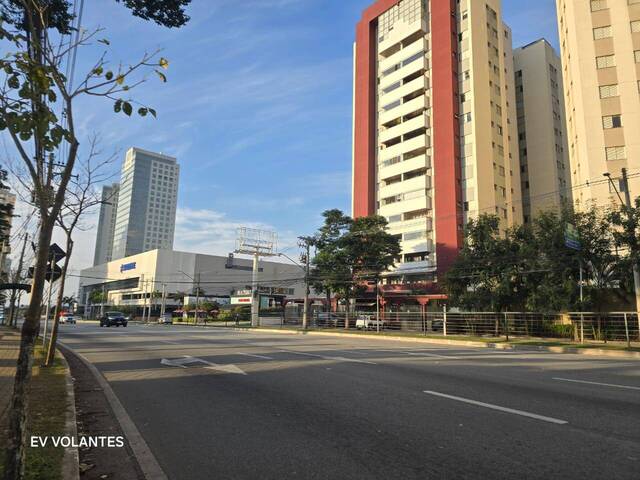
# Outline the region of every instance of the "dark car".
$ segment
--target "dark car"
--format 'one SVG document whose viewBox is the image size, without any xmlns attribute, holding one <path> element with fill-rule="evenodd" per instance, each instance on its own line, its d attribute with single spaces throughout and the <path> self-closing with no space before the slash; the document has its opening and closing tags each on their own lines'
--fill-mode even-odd
<svg viewBox="0 0 640 480">
<path fill-rule="evenodd" d="M 106 312 L 100 319 L 100 327 L 122 326 L 126 327 L 128 323 L 127 317 L 121 312 L 113 311 L 111 312 Z"/>
</svg>

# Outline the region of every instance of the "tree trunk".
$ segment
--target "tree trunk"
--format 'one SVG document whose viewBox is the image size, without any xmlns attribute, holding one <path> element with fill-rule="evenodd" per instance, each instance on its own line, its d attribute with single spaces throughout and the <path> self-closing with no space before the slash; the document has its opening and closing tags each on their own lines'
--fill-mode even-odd
<svg viewBox="0 0 640 480">
<path fill-rule="evenodd" d="M 25 424 L 27 415 L 26 406 L 26 394 L 31 378 L 34 344 L 39 332 L 40 324 L 41 307 L 47 266 L 49 259 L 49 249 L 54 223 L 54 218 L 42 218 L 38 239 L 38 248 L 34 270 L 30 301 L 21 330 L 21 337 L 20 348 L 15 377 L 13 394 L 9 412 L 9 432 L 7 441 L 4 480 L 13 480 L 22 478 L 21 466 L 23 457 L 26 437 Z"/>
<path fill-rule="evenodd" d="M 73 241 L 69 232 L 67 235 L 66 250 L 66 257 L 62 269 L 59 287 L 56 304 L 54 311 L 54 318 L 48 347 L 47 356 L 45 363 L 45 367 L 49 367 L 53 362 L 55 354 L 59 321 L 59 314 L 61 310 L 64 294 L 64 289 L 68 267 L 73 248 Z"/>
</svg>

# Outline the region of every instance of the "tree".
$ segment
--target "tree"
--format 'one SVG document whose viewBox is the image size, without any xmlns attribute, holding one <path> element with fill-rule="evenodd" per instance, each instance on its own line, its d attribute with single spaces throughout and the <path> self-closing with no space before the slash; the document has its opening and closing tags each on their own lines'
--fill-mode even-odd
<svg viewBox="0 0 640 480">
<path fill-rule="evenodd" d="M 107 39 L 95 40 L 99 30 L 89 32 L 77 27 L 77 36 L 69 35 L 72 17 L 67 0 L 0 0 L 2 19 L 9 19 L 0 25 L 0 40 L 6 48 L 0 63 L 0 131 L 7 132 L 27 172 L 40 220 L 30 304 L 25 315 L 10 411 L 10 427 L 5 468 L 5 478 L 20 478 L 20 467 L 24 445 L 23 435 L 26 416 L 25 393 L 30 380 L 33 346 L 39 329 L 40 311 L 52 232 L 62 206 L 73 173 L 80 144 L 76 134 L 75 104 L 80 97 L 102 98 L 113 102 L 115 112 L 132 116 L 134 103 L 128 92 L 145 81 L 139 74 L 153 69 L 162 81 L 167 81 L 163 70 L 169 66 L 166 59 L 156 60 L 158 52 L 145 53 L 140 60 L 129 66 L 110 69 L 104 53 L 81 79 L 76 88 L 64 73 L 65 58 L 73 56 L 78 48 L 93 41 L 109 44 Z M 146 11 L 139 8 L 133 12 L 162 22 L 166 12 L 156 10 L 164 6 L 181 6 L 181 1 L 166 2 L 149 0 L 126 2 L 131 7 L 149 6 Z M 137 113 L 142 116 L 156 115 L 155 109 L 140 104 Z M 55 150 L 63 152 L 59 163 L 54 154 Z"/>
<path fill-rule="evenodd" d="M 115 160 L 115 154 L 103 160 L 97 160 L 101 154 L 97 149 L 98 139 L 95 135 L 91 140 L 90 150 L 87 159 L 79 165 L 77 177 L 72 177 L 63 206 L 58 215 L 57 225 L 64 231 L 66 239 L 66 255 L 62 266 L 54 317 L 48 348 L 45 366 L 50 366 L 54 360 L 59 322 L 58 313 L 62 311 L 64 300 L 64 290 L 68 268 L 74 248 L 73 234 L 78 229 L 85 229 L 81 223 L 83 217 L 97 206 L 103 203 L 101 195 L 97 187 L 106 181 L 111 175 L 103 170 Z"/>
<path fill-rule="evenodd" d="M 339 240 L 348 230 L 353 220 L 338 209 L 324 211 L 323 216 L 325 220 L 323 226 L 319 229 L 314 238 L 313 244 L 316 248 L 316 254 L 312 261 L 311 282 L 315 291 L 326 293 L 328 311 L 331 305 L 331 294 L 342 292 L 346 282 L 350 280 L 350 273 L 343 254 L 339 247 Z"/>
<path fill-rule="evenodd" d="M 345 327 L 349 328 L 349 301 L 353 299 L 364 289 L 367 282 L 371 280 L 378 281 L 381 273 L 392 267 L 400 254 L 399 239 L 387 232 L 387 222 L 385 218 L 378 216 L 360 217 L 354 220 L 344 214 L 339 210 L 331 210 L 324 213 L 325 223 L 316 236 L 317 253 L 313 261 L 314 269 L 314 284 L 327 293 L 329 302 L 331 292 L 337 293 L 347 301 L 347 312 Z"/>
</svg>

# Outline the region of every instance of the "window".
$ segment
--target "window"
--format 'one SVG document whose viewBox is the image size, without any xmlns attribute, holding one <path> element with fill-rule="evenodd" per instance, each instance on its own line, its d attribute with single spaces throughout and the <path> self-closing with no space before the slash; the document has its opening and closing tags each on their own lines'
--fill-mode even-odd
<svg viewBox="0 0 640 480">
<path fill-rule="evenodd" d="M 596 64 L 598 69 L 608 68 L 613 67 L 616 65 L 615 60 L 615 55 L 610 55 L 606 56 L 602 56 L 596 57 Z"/>
<path fill-rule="evenodd" d="M 640 50 L 635 50 L 637 51 L 634 51 L 635 62 L 638 63 L 640 63 Z"/>
<path fill-rule="evenodd" d="M 603 128 L 606 129 L 618 128 L 622 127 L 621 116 L 621 115 L 617 114 L 619 115 L 604 116 L 603 119 Z"/>
<path fill-rule="evenodd" d="M 606 161 L 622 160 L 626 159 L 626 148 L 623 146 L 617 146 L 613 147 L 609 147 L 605 149 L 606 153 Z"/>
<path fill-rule="evenodd" d="M 427 237 L 426 231 L 422 230 L 424 231 L 416 231 L 408 233 L 403 234 L 403 240 L 405 241 L 418 240 L 423 239 Z"/>
<path fill-rule="evenodd" d="M 591 0 L 590 5 L 591 3 L 591 11 L 597 11 L 602 10 L 607 8 L 607 5 L 606 0 Z"/>
<path fill-rule="evenodd" d="M 631 32 L 634 33 L 639 33 L 640 31 L 640 20 L 636 20 L 631 22 Z"/>
<path fill-rule="evenodd" d="M 618 86 L 619 85 L 615 84 L 614 85 L 610 85 L 600 86 L 599 88 L 600 98 L 604 99 L 605 98 L 617 97 L 618 95 Z"/>
<path fill-rule="evenodd" d="M 593 36 L 594 40 L 602 39 L 612 37 L 612 27 L 610 26 L 606 26 L 604 27 L 594 28 L 593 31 Z"/>
</svg>

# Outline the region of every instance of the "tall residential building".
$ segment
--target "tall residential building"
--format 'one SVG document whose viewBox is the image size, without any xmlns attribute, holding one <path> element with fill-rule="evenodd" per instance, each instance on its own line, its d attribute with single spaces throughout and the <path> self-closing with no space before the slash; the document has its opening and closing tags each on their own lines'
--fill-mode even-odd
<svg viewBox="0 0 640 480">
<path fill-rule="evenodd" d="M 94 266 L 110 262 L 112 258 L 113 243 L 116 219 L 119 185 L 117 182 L 109 186 L 104 186 L 102 192 L 101 200 L 102 200 L 97 231 L 94 259 Z"/>
<path fill-rule="evenodd" d="M 16 195 L 10 192 L 9 188 L 0 182 L 0 282 L 7 280 L 11 266 L 11 261 L 9 257 L 11 253 L 11 247 L 10 243 L 11 237 L 11 232 L 13 221 L 13 217 L 16 201 Z"/>
<path fill-rule="evenodd" d="M 571 204 L 571 186 L 566 129 L 566 118 L 563 97 L 562 72 L 560 58 L 549 43 L 544 38 L 514 50 L 515 83 L 522 196 L 524 221 L 527 222 L 541 210 L 558 209 L 564 205 Z"/>
<path fill-rule="evenodd" d="M 365 10 L 357 28 L 355 51 L 353 176 L 353 216 L 380 214 L 388 219 L 391 232 L 402 240 L 402 258 L 387 283 L 409 283 L 430 281 L 450 266 L 462 244 L 465 221 L 482 213 L 498 214 L 504 228 L 522 220 L 511 30 L 501 21 L 501 5 L 499 0 L 379 0 Z"/>
<path fill-rule="evenodd" d="M 563 70 L 569 151 L 573 188 L 574 203 L 580 208 L 591 204 L 606 206 L 618 201 L 615 192 L 603 178 L 603 173 L 608 172 L 614 178 L 620 176 L 622 167 L 630 173 L 630 190 L 632 197 L 640 196 L 640 178 L 637 174 L 640 166 L 640 0 L 557 0 L 557 9 Z"/>
<path fill-rule="evenodd" d="M 179 173 L 179 166 L 173 157 L 132 147 L 127 153 L 122 172 L 118 197 L 112 254 L 112 260 L 118 259 L 155 249 L 173 249 Z"/>
</svg>

